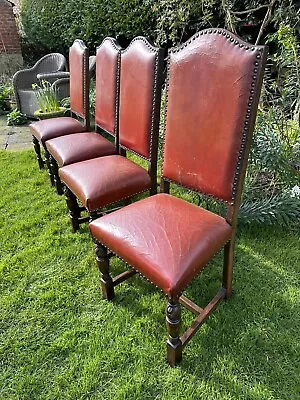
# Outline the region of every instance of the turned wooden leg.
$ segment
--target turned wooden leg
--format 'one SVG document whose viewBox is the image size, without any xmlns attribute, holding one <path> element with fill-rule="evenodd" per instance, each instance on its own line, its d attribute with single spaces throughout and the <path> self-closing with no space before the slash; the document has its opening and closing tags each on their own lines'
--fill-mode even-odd
<svg viewBox="0 0 300 400">
<path fill-rule="evenodd" d="M 96 211 L 92 211 L 90 212 L 89 213 L 89 217 L 90 215 L 89 222 L 95 221 L 94 220 L 98 218 L 99 218 L 99 213 Z"/>
<path fill-rule="evenodd" d="M 175 302 L 169 299 L 168 304 L 166 308 L 166 324 L 169 336 L 167 342 L 167 358 L 169 365 L 173 367 L 182 360 L 182 343 L 179 336 L 181 324 L 181 307 L 179 302 Z"/>
<path fill-rule="evenodd" d="M 50 159 L 50 153 L 46 150 L 44 150 L 45 158 L 45 162 L 47 166 L 49 178 L 51 183 L 51 186 L 55 186 L 54 181 L 54 176 L 53 176 L 51 164 Z"/>
<path fill-rule="evenodd" d="M 113 281 L 109 273 L 109 259 L 107 255 L 107 249 L 97 241 L 95 241 L 95 248 L 97 265 L 101 273 L 101 279 L 100 279 L 103 297 L 107 300 L 109 301 L 113 299 L 115 295 L 114 290 Z"/>
<path fill-rule="evenodd" d="M 58 165 L 56 161 L 52 155 L 50 153 L 50 158 L 49 156 L 50 161 L 50 165 L 56 191 L 58 195 L 62 195 L 64 192 L 62 183 L 60 179 L 58 169 L 59 171 Z"/>
<path fill-rule="evenodd" d="M 232 280 L 233 272 L 234 252 L 235 242 L 232 240 L 225 245 L 224 249 L 224 253 L 223 274 L 223 286 L 226 290 L 226 298 L 230 297 L 232 294 Z"/>
<path fill-rule="evenodd" d="M 41 153 L 40 144 L 37 138 L 33 135 L 32 136 L 32 141 L 36 155 L 37 161 L 40 169 L 43 169 L 44 167 L 44 162 L 41 156 Z"/>
<path fill-rule="evenodd" d="M 64 186 L 64 191 L 67 204 L 69 210 L 69 214 L 71 221 L 73 232 L 76 232 L 79 228 L 80 209 L 75 195 L 72 192 L 67 186 Z"/>
</svg>

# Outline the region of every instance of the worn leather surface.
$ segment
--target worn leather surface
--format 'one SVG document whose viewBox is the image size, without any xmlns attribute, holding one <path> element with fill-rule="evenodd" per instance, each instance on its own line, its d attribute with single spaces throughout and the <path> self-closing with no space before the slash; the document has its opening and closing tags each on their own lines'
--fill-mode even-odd
<svg viewBox="0 0 300 400">
<path fill-rule="evenodd" d="M 85 116 L 84 101 L 84 81 L 85 77 L 84 64 L 84 57 L 86 56 L 86 64 L 88 61 L 88 57 L 85 54 L 85 50 L 76 40 L 70 48 L 69 55 L 70 81 L 70 106 L 72 110 L 78 114 L 83 117 Z"/>
<path fill-rule="evenodd" d="M 57 118 L 48 119 L 34 122 L 29 125 L 33 135 L 39 140 L 45 148 L 45 141 L 64 135 L 68 135 L 73 133 L 84 132 L 84 126 L 77 120 L 73 118 L 69 117 L 59 117 Z"/>
<path fill-rule="evenodd" d="M 231 201 L 234 176 L 238 160 L 238 156 L 250 92 L 253 73 L 257 52 L 241 48 L 219 34 L 207 34 L 193 40 L 191 44 L 179 51 L 170 55 L 168 102 L 163 169 L 163 176 L 184 185 L 227 201 Z"/>
<path fill-rule="evenodd" d="M 147 158 L 150 156 L 150 144 L 151 116 L 153 93 L 155 62 L 155 53 L 149 49 L 145 43 L 141 40 L 135 40 L 121 56 L 120 91 L 120 111 L 119 132 L 120 144 L 130 149 Z"/>
<path fill-rule="evenodd" d="M 119 51 L 115 48 L 110 40 L 105 40 L 97 50 L 96 61 L 96 99 L 95 116 L 96 124 L 111 134 L 115 133 L 116 106 L 117 86 L 117 64 Z"/>
<path fill-rule="evenodd" d="M 144 169 L 122 156 L 116 155 L 89 160 L 63 167 L 59 171 L 60 178 L 80 200 L 89 211 L 93 211 L 120 200 L 151 188 L 151 182 L 150 177 Z"/>
<path fill-rule="evenodd" d="M 73 134 L 56 138 L 46 142 L 46 147 L 51 155 L 54 157 L 60 167 L 78 162 L 108 155 L 117 154 L 116 148 L 109 140 L 94 132 L 83 132 L 81 133 Z"/>
<path fill-rule="evenodd" d="M 203 268 L 208 262 L 223 246 L 231 238 L 232 228 L 223 218 L 203 209 L 170 195 L 164 194 L 158 194 L 130 205 L 94 221 L 89 225 L 92 235 L 162 290 L 170 297 L 176 298 L 186 286 Z"/>
</svg>

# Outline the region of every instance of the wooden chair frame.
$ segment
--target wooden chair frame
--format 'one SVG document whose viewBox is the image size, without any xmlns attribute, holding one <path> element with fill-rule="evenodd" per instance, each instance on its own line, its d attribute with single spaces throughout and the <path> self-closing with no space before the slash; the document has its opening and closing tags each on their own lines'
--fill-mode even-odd
<svg viewBox="0 0 300 400">
<path fill-rule="evenodd" d="M 110 41 L 114 48 L 119 52 L 118 57 L 117 63 L 116 84 L 116 97 L 115 112 L 116 110 L 115 122 L 114 133 L 110 132 L 106 130 L 98 124 L 95 123 L 95 132 L 101 134 L 105 133 L 108 134 L 114 138 L 116 149 L 118 149 L 119 145 L 118 131 L 119 117 L 119 96 L 120 74 L 120 62 L 121 52 L 122 48 L 118 44 L 117 40 L 110 37 L 106 37 L 100 46 L 98 46 L 96 50 L 98 50 L 105 41 Z M 59 175 L 59 167 L 54 157 L 47 151 L 48 155 L 49 153 L 50 169 L 55 188 L 58 195 L 62 195 L 64 193 L 70 197 L 73 201 L 72 195 L 69 195 L 69 191 L 61 181 Z M 70 199 L 68 199 L 68 204 L 70 204 Z M 84 210 L 82 207 L 80 212 Z M 90 124 L 89 126 L 88 132 L 90 129 Z M 89 90 L 87 94 L 89 95 Z"/>
<path fill-rule="evenodd" d="M 83 50 L 83 67 L 84 71 L 83 86 L 83 95 L 84 113 L 82 114 L 70 109 L 70 117 L 77 119 L 83 119 L 83 128 L 86 132 L 90 130 L 90 122 L 89 99 L 89 83 L 90 79 L 89 74 L 89 49 L 85 45 L 83 41 L 79 39 L 76 39 L 70 48 L 77 46 Z M 48 171 L 51 186 L 55 186 L 58 194 L 63 194 L 60 185 L 56 186 L 57 175 L 56 174 L 57 169 L 51 165 L 51 159 L 50 154 L 46 148 L 44 148 L 44 159 L 42 159 L 40 142 L 38 140 L 33 134 L 32 137 L 32 141 L 36 155 L 37 161 L 40 169 L 43 169 L 45 164 L 46 164 Z"/>
<path fill-rule="evenodd" d="M 168 333 L 167 346 L 167 359 L 170 366 L 174 366 L 181 361 L 183 349 L 221 301 L 228 298 L 232 295 L 232 284 L 235 241 L 237 221 L 243 186 L 248 159 L 256 117 L 256 112 L 259 99 L 259 94 L 263 78 L 267 55 L 267 48 L 262 46 L 252 46 L 223 29 L 207 29 L 196 34 L 194 37 L 207 34 L 219 34 L 225 36 L 236 45 L 247 50 L 257 51 L 257 60 L 253 67 L 253 76 L 248 101 L 248 106 L 244 122 L 244 126 L 242 140 L 236 168 L 231 202 L 227 202 L 227 211 L 226 220 L 231 226 L 233 231 L 231 240 L 225 244 L 224 249 L 222 286 L 205 308 L 200 307 L 183 295 L 173 298 L 168 298 L 168 303 L 166 309 L 166 324 Z M 104 299 L 111 300 L 115 297 L 114 287 L 137 273 L 133 268 L 128 270 L 113 278 L 110 275 L 109 260 L 114 254 L 110 252 L 98 241 L 93 239 L 95 244 L 96 260 L 101 276 L 100 282 Z M 180 337 L 181 319 L 181 304 L 197 316 L 191 326 Z M 160 188 L 161 193 L 169 193 L 171 180 L 167 179 L 162 176 Z M 171 49 L 170 53 L 175 52 L 183 48 L 183 45 L 177 48 Z M 168 93 L 169 61 L 168 63 L 167 91 Z M 213 198 L 222 203 L 225 201 L 218 198 Z M 192 38 L 186 43 L 191 43 Z M 177 182 L 172 182 L 178 185 L 181 185 Z M 168 105 L 168 99 L 166 105 L 166 110 Z M 194 192 L 200 192 L 193 189 Z"/>
<path fill-rule="evenodd" d="M 154 47 L 150 42 L 143 37 L 139 36 L 132 40 L 129 46 L 125 49 L 121 51 L 121 61 L 122 59 L 122 54 L 125 54 L 130 48 L 133 43 L 138 40 L 142 40 L 151 51 L 156 52 L 155 69 L 155 78 L 153 84 L 153 95 L 151 117 L 150 148 L 150 156 L 147 158 L 129 148 L 124 146 L 119 143 L 119 97 L 118 95 L 117 105 L 118 109 L 116 125 L 116 145 L 119 151 L 119 154 L 126 157 L 126 152 L 128 151 L 145 160 L 148 162 L 148 170 L 151 180 L 150 196 L 157 193 L 157 159 L 159 132 L 160 112 L 161 94 L 161 90 L 164 78 L 163 71 L 164 49 Z M 81 216 L 82 212 L 87 211 L 84 206 L 79 206 L 76 196 L 72 192 L 67 186 L 64 186 L 64 190 L 67 204 L 69 209 L 69 214 L 71 221 L 73 233 L 79 229 L 80 224 L 90 222 L 95 219 L 102 216 L 104 212 L 98 211 L 89 212 L 89 216 Z M 132 199 L 129 198 L 124 200 L 124 206 L 130 203 Z M 105 211 L 105 213 L 110 213 L 121 207 L 118 207 Z M 118 85 L 120 85 L 120 80 L 118 77 Z M 119 74 L 120 77 L 120 62 L 119 65 Z"/>
</svg>

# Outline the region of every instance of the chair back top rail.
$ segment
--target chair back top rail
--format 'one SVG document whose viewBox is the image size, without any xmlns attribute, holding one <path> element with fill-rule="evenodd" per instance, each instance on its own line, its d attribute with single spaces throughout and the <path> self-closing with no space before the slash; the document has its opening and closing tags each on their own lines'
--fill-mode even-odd
<svg viewBox="0 0 300 400">
<path fill-rule="evenodd" d="M 162 188 L 170 186 L 164 182 L 174 182 L 180 185 L 228 204 L 232 209 L 228 216 L 228 222 L 232 223 L 235 214 L 234 209 L 238 209 L 255 121 L 267 54 L 267 46 L 254 46 L 243 41 L 235 35 L 224 29 L 207 29 L 196 34 L 181 46 L 171 49 L 168 56 L 167 79 L 166 110 L 164 132 L 162 176 Z"/>
</svg>

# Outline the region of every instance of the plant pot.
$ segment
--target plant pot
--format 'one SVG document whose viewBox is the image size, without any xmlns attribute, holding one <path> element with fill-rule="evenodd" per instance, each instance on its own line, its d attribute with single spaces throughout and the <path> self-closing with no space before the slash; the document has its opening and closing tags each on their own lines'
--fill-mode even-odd
<svg viewBox="0 0 300 400">
<path fill-rule="evenodd" d="M 59 110 L 56 111 L 42 112 L 40 109 L 34 112 L 34 116 L 39 119 L 42 120 L 46 119 L 55 118 L 59 117 L 64 116 L 67 110 L 65 107 L 60 107 Z"/>
</svg>

